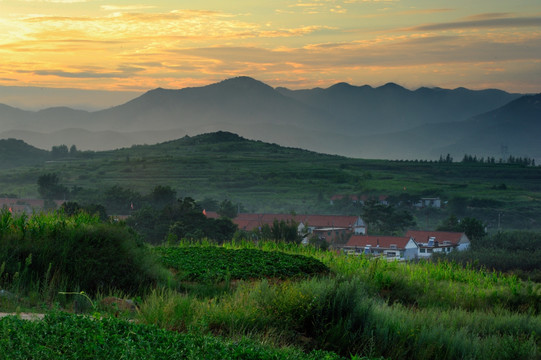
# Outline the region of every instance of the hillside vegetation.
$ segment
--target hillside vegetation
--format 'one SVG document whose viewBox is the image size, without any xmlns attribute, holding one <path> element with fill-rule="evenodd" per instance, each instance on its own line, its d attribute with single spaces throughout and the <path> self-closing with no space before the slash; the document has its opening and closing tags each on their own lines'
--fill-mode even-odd
<svg viewBox="0 0 541 360">
<path fill-rule="evenodd" d="M 446 209 L 411 210 L 417 218 L 417 223 L 425 228 L 433 228 L 442 219 L 452 214 L 479 218 L 492 229 L 502 228 L 537 229 L 541 227 L 541 167 L 514 163 L 456 161 L 393 161 L 356 159 L 322 154 L 250 140 L 225 132 L 218 132 L 180 139 L 156 145 L 147 145 L 103 152 L 70 152 L 49 162 L 30 167 L 21 166 L 15 169 L 0 168 L 0 184 L 4 192 L 24 197 L 37 197 L 37 180 L 40 175 L 54 172 L 69 191 L 63 194 L 66 199 L 86 204 L 93 203 L 109 204 L 107 192 L 115 186 L 131 191 L 131 199 L 121 200 L 128 213 L 132 202 L 137 210 L 141 205 L 141 198 L 158 185 L 171 187 L 179 197 L 189 196 L 197 200 L 213 199 L 219 202 L 228 199 L 243 206 L 246 211 L 259 212 L 336 213 L 359 214 L 361 210 L 348 200 L 347 195 L 389 196 L 388 200 L 396 204 L 408 204 L 421 197 L 439 197 L 448 205 Z M 345 200 L 330 206 L 330 198 L 337 194 L 346 195 Z M 27 159 L 36 159 L 32 152 L 23 153 Z M 122 191 L 113 190 L 118 198 Z"/>
</svg>

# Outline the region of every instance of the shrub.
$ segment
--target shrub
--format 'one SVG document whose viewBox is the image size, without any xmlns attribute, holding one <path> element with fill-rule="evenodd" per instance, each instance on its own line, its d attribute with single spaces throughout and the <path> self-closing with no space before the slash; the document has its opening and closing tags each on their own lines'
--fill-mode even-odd
<svg viewBox="0 0 541 360">
<path fill-rule="evenodd" d="M 54 279 L 68 288 L 59 290 L 83 290 L 92 294 L 100 289 L 116 288 L 129 293 L 135 292 L 157 282 L 166 280 L 166 271 L 155 262 L 153 255 L 142 243 L 137 241 L 135 233 L 120 225 L 99 223 L 99 218 L 80 213 L 72 217 L 61 214 L 39 214 L 28 218 L 24 216 L 13 217 L 5 211 L 1 214 L 0 229 L 0 263 L 4 264 L 4 282 L 12 283 L 16 280 L 28 288 L 44 280 L 49 281 Z"/>
</svg>

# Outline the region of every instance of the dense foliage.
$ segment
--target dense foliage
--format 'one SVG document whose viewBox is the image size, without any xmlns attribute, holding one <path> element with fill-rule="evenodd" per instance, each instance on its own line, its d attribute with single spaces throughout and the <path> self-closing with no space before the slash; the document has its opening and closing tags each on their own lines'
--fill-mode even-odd
<svg viewBox="0 0 541 360">
<path fill-rule="evenodd" d="M 208 238 L 214 240 L 219 243 L 231 239 L 238 227 L 228 218 L 223 217 L 218 219 L 209 218 L 203 214 L 203 209 L 191 198 L 187 197 L 170 203 L 159 209 L 150 206 L 146 206 L 141 209 L 134 212 L 131 217 L 127 220 L 127 224 L 140 233 L 146 241 L 156 244 L 164 243 L 166 239 L 170 242 L 177 242 L 183 239 L 199 239 Z"/>
<path fill-rule="evenodd" d="M 541 233 L 525 231 L 509 231 L 507 232 L 499 232 L 492 235 L 476 239 L 471 243 L 471 247 L 468 251 L 458 252 L 453 252 L 444 257 L 449 260 L 464 264 L 470 264 L 478 269 L 492 269 L 503 272 L 511 272 L 525 279 L 529 278 L 537 282 L 541 282 Z"/>
<path fill-rule="evenodd" d="M 164 265 L 177 271 L 180 279 L 198 281 L 218 281 L 226 279 L 245 279 L 278 278 L 282 279 L 303 277 L 311 275 L 328 273 L 328 268 L 319 261 L 311 257 L 287 254 L 276 251 L 264 251 L 256 249 L 227 249 L 222 247 L 208 246 L 203 247 L 199 246 L 179 247 L 158 247 L 154 250 L 160 257 L 161 261 Z"/>
<path fill-rule="evenodd" d="M 467 217 L 459 220 L 455 215 L 451 215 L 440 224 L 438 226 L 435 230 L 439 231 L 464 232 L 469 239 L 477 243 L 477 242 L 487 235 L 486 230 L 485 231 L 486 226 L 480 221 L 478 219 Z"/>
<path fill-rule="evenodd" d="M 129 292 L 135 292 L 159 281 L 163 272 L 155 265 L 152 255 L 144 245 L 137 240 L 137 235 L 125 227 L 113 224 L 100 223 L 97 216 L 90 216 L 83 212 L 68 217 L 62 213 L 52 214 L 36 214 L 31 217 L 14 215 L 4 209 L 0 214 L 0 282 L 15 282 L 23 287 L 42 282 L 65 291 L 79 289 L 92 293 L 100 289 L 104 290 L 114 288 Z"/>
<path fill-rule="evenodd" d="M 45 317 L 44 321 L 30 322 L 11 317 L 0 319 L 0 353 L 11 360 L 36 359 L 46 360 L 67 359 L 118 359 L 145 360 L 202 359 L 213 360 L 234 359 L 273 360 L 286 359 L 309 360 L 326 360 L 341 359 L 335 354 L 316 351 L 306 354 L 298 350 L 288 349 L 274 349 L 246 339 L 235 341 L 208 336 L 176 333 L 160 329 L 155 326 L 138 325 L 112 318 L 100 319 L 58 313 L 54 313 Z"/>
</svg>

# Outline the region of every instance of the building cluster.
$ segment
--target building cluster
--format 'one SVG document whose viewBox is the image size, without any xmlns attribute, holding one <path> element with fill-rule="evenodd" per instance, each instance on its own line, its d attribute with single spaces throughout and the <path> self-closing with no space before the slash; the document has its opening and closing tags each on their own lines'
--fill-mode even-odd
<svg viewBox="0 0 541 360">
<path fill-rule="evenodd" d="M 419 231 L 409 231 L 403 236 L 379 236 L 367 235 L 367 228 L 365 222 L 357 216 L 319 215 L 265 214 L 240 213 L 233 221 L 240 230 L 251 232 L 261 230 L 264 225 L 272 226 L 275 221 L 294 222 L 297 226 L 298 232 L 304 236 L 303 243 L 307 244 L 310 237 L 316 236 L 330 244 L 333 248 L 338 249 L 348 254 L 382 257 L 392 260 L 407 260 L 430 257 L 433 253 L 448 253 L 454 250 L 465 250 L 471 245 L 467 236 L 461 232 Z M 206 212 L 207 216 L 213 218 L 219 218 L 218 214 L 214 212 Z"/>
</svg>

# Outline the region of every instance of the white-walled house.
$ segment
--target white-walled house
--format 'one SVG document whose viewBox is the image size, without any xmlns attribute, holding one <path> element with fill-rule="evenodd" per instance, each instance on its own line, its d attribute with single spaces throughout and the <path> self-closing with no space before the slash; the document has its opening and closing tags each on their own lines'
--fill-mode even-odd
<svg viewBox="0 0 541 360">
<path fill-rule="evenodd" d="M 410 230 L 405 235 L 413 238 L 418 245 L 419 249 L 419 253 L 418 254 L 419 258 L 428 258 L 434 253 L 448 253 L 454 250 L 462 251 L 468 249 L 470 245 L 470 241 L 464 232 L 424 231 L 414 231 Z"/>
<path fill-rule="evenodd" d="M 343 247 L 344 252 L 357 255 L 364 254 L 370 256 L 379 256 L 387 258 L 389 260 L 409 260 L 417 257 L 419 248 L 413 238 L 406 236 L 402 237 L 392 236 L 377 236 L 353 235 Z"/>
<path fill-rule="evenodd" d="M 265 225 L 272 226 L 275 220 L 280 221 L 293 221 L 299 225 L 297 226 L 299 234 L 311 234 L 315 232 L 328 240 L 340 235 L 359 234 L 366 234 L 367 229 L 364 221 L 358 216 L 326 215 L 309 215 L 287 214 L 267 214 L 245 213 L 240 213 L 232 221 L 238 226 L 239 230 L 250 231 L 260 230 Z M 217 212 L 205 211 L 206 216 L 210 218 L 219 218 Z"/>
<path fill-rule="evenodd" d="M 441 199 L 437 197 L 433 198 L 421 198 L 418 202 L 413 205 L 416 207 L 421 208 L 430 207 L 437 208 L 441 208 Z"/>
</svg>

